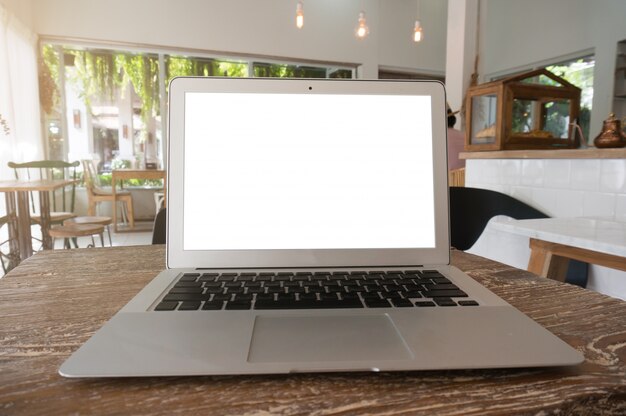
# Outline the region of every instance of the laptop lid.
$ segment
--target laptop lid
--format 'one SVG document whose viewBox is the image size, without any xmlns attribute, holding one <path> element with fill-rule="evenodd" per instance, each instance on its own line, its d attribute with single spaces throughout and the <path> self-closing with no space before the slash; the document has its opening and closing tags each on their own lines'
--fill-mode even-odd
<svg viewBox="0 0 626 416">
<path fill-rule="evenodd" d="M 445 94 L 443 84 L 433 81 L 335 80 L 183 77 L 171 80 L 169 98 L 168 222 L 167 268 L 260 268 L 410 266 L 449 263 L 448 202 L 447 188 Z"/>
</svg>

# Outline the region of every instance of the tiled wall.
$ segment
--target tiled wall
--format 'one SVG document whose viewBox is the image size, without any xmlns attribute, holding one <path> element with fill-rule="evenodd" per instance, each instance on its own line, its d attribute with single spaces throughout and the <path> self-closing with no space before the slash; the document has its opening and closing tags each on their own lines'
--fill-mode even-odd
<svg viewBox="0 0 626 416">
<path fill-rule="evenodd" d="M 540 210 L 553 217 L 577 217 L 581 216 L 604 217 L 626 222 L 626 159 L 471 159 L 467 161 L 466 176 L 466 186 L 496 190 L 510 195 Z M 526 268 L 530 252 L 528 248 L 528 238 L 513 235 L 488 227 L 470 252 L 521 268 Z M 588 288 L 616 297 L 626 299 L 626 273 L 601 267 L 595 266 L 591 268 Z"/>
</svg>

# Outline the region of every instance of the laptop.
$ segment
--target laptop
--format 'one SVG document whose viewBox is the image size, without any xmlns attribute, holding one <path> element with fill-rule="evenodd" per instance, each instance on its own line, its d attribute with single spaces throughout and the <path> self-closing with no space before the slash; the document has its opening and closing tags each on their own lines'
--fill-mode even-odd
<svg viewBox="0 0 626 416">
<path fill-rule="evenodd" d="M 187 78 L 176 78 L 170 83 L 167 225 L 167 267 L 62 364 L 59 373 L 67 377 L 167 376 L 319 372 L 435 370 L 555 366 L 575 365 L 583 361 L 583 355 L 450 264 L 446 139 L 446 103 L 444 87 L 440 82 L 420 81 Z"/>
</svg>

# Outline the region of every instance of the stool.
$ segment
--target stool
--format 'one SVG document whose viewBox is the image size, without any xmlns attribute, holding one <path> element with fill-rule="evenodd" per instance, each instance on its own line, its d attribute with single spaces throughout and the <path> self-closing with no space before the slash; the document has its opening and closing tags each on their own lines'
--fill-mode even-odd
<svg viewBox="0 0 626 416">
<path fill-rule="evenodd" d="M 93 224 L 102 225 L 106 227 L 107 232 L 110 245 L 112 248 L 112 241 L 110 227 L 112 223 L 112 218 L 104 216 L 82 216 L 68 219 L 63 222 L 63 225 L 84 224 Z"/>
<path fill-rule="evenodd" d="M 96 224 L 71 224 L 69 225 L 64 225 L 52 228 L 49 230 L 49 234 L 53 239 L 62 238 L 64 239 L 64 248 L 69 249 L 71 248 L 70 239 L 74 240 L 76 247 L 77 245 L 76 240 L 78 237 L 91 236 L 92 242 L 92 247 L 95 247 L 95 242 L 93 237 L 96 233 L 100 235 L 102 246 L 104 246 L 104 237 L 103 239 L 104 226 Z"/>
</svg>

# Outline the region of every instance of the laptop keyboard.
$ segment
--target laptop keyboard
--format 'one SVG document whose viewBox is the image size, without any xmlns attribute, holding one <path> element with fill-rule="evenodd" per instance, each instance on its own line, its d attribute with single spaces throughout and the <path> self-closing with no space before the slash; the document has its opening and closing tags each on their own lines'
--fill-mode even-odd
<svg viewBox="0 0 626 416">
<path fill-rule="evenodd" d="M 159 311 L 220 310 L 251 310 L 362 308 L 384 308 L 477 306 L 479 302 L 469 299 L 467 294 L 436 270 L 406 271 L 304 272 L 184 273 L 153 310 Z"/>
</svg>

